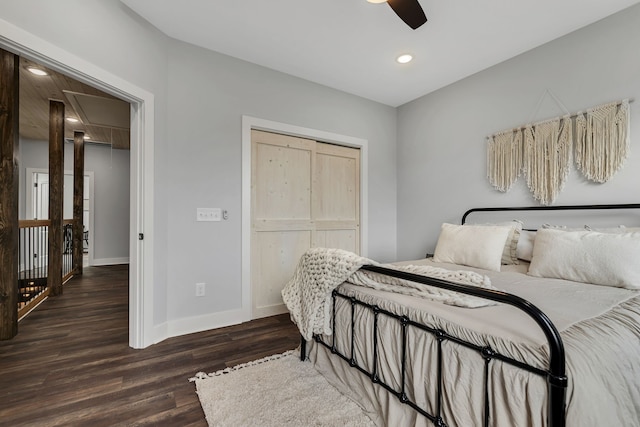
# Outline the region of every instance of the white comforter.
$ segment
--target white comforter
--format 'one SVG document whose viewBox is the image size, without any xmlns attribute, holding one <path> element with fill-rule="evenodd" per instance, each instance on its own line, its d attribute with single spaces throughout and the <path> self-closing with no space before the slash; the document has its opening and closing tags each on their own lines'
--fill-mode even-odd
<svg viewBox="0 0 640 427">
<path fill-rule="evenodd" d="M 330 313 L 332 291 L 345 281 L 374 289 L 438 301 L 448 305 L 471 308 L 495 305 L 490 301 L 387 276 L 381 276 L 365 271 L 359 271 L 361 266 L 377 264 L 373 261 L 359 256 L 351 252 L 339 249 L 319 248 L 311 248 L 303 254 L 291 280 L 287 283 L 282 291 L 283 300 L 302 335 L 305 339 L 310 340 L 313 334 L 331 334 Z M 486 289 L 497 289 L 492 286 L 488 277 L 474 272 L 461 270 L 455 271 L 430 266 L 402 265 L 393 266 L 389 265 L 387 267 Z"/>
</svg>

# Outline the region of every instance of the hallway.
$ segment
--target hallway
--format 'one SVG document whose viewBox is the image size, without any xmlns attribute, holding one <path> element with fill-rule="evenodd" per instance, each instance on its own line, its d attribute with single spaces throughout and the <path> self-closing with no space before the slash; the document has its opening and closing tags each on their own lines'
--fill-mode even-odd
<svg viewBox="0 0 640 427">
<path fill-rule="evenodd" d="M 266 318 L 234 326 L 169 339 L 140 351 L 128 348 L 128 265 L 85 268 L 83 276 L 71 279 L 64 287 L 64 295 L 47 300 L 20 322 L 18 335 L 12 340 L 0 342 L 0 425 L 20 426 L 89 425 L 93 426 L 207 426 L 193 385 L 187 379 L 198 371 L 211 372 L 261 357 L 295 348 L 300 340 L 297 328 L 290 322 L 288 314 Z"/>
</svg>

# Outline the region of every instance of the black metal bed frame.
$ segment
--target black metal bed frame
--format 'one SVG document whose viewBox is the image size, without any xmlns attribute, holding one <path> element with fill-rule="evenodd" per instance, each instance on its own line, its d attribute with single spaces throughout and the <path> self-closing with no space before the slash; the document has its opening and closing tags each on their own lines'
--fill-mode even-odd
<svg viewBox="0 0 640 427">
<path fill-rule="evenodd" d="M 378 266 L 368 265 L 361 269 L 423 284 L 466 294 L 510 305 L 524 312 L 533 319 L 544 333 L 549 345 L 549 365 L 547 369 L 532 366 L 499 353 L 487 346 L 482 347 L 449 334 L 444 331 L 417 322 L 406 316 L 401 316 L 334 290 L 332 294 L 332 323 L 334 331 L 331 344 L 326 343 L 320 335 L 314 335 L 314 340 L 344 360 L 351 366 L 370 378 L 372 383 L 380 385 L 400 400 L 427 418 L 437 427 L 447 427 L 441 412 L 443 390 L 442 373 L 443 367 L 442 346 L 443 341 L 449 341 L 478 352 L 484 361 L 484 426 L 489 427 L 490 417 L 489 363 L 494 359 L 546 378 L 549 396 L 548 401 L 547 421 L 550 427 L 564 427 L 566 423 L 566 391 L 568 380 L 565 370 L 566 361 L 562 338 L 550 319 L 542 311 L 526 300 L 517 296 L 500 291 L 483 289 Z M 434 414 L 429 413 L 408 398 L 405 389 L 405 383 L 407 347 L 407 331 L 409 327 L 414 327 L 432 335 L 437 341 L 437 394 Z M 395 389 L 381 380 L 377 372 L 378 360 L 378 319 L 381 314 L 400 322 L 402 333 L 401 380 L 400 390 Z M 357 305 L 373 312 L 373 349 L 372 372 L 368 371 L 358 363 L 355 357 L 355 342 L 356 330 L 355 309 Z M 640 204 L 549 206 L 486 208 L 473 208 L 464 213 L 461 223 L 464 224 L 468 216 L 474 212 L 557 210 L 598 210 L 621 209 L 640 209 Z M 343 354 L 336 347 L 336 302 L 339 298 L 350 302 L 351 308 L 350 328 L 351 332 L 350 355 Z M 301 360 L 306 360 L 306 340 L 301 337 Z"/>
<path fill-rule="evenodd" d="M 586 205 L 542 206 L 516 207 L 500 207 L 478 208 L 472 208 L 465 212 L 462 217 L 461 223 L 465 224 L 468 216 L 475 212 L 488 212 L 511 211 L 551 211 L 574 210 L 578 210 L 582 211 L 587 210 L 615 210 L 640 209 L 640 204 L 635 203 L 633 204 L 608 204 Z"/>
</svg>

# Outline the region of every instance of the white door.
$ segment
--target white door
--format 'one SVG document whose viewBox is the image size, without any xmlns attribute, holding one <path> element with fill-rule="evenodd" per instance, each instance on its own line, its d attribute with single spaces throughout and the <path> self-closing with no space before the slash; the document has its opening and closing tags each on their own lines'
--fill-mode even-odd
<svg viewBox="0 0 640 427">
<path fill-rule="evenodd" d="M 36 173 L 33 174 L 34 190 L 34 207 L 33 218 L 39 220 L 45 220 L 49 218 L 49 177 L 48 173 Z M 44 269 L 48 266 L 48 227 L 37 227 L 34 232 L 34 242 L 38 242 L 34 246 L 35 268 Z"/>
<path fill-rule="evenodd" d="M 251 240 L 252 318 L 258 318 L 286 312 L 280 292 L 293 273 L 300 257 L 308 248 L 321 246 L 346 249 L 357 253 L 360 249 L 359 222 L 360 213 L 359 190 L 359 175 L 360 151 L 356 149 L 321 143 L 312 140 L 252 130 L 252 233 Z"/>
<path fill-rule="evenodd" d="M 49 177 L 48 173 L 34 173 L 35 192 L 34 193 L 34 211 L 33 215 L 34 219 L 42 220 L 43 219 L 48 219 L 49 195 Z"/>
</svg>

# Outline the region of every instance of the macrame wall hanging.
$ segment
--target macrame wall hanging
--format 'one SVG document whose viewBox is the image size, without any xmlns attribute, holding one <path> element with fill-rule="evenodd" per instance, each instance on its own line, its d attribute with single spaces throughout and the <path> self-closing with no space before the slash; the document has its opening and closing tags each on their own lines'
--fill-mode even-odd
<svg viewBox="0 0 640 427">
<path fill-rule="evenodd" d="M 600 183 L 608 181 L 622 166 L 629 154 L 629 143 L 630 110 L 628 99 L 623 101 L 605 104 L 588 110 L 586 114 L 578 113 L 576 117 L 576 127 L 575 158 L 577 169 L 581 171 L 587 179 Z"/>
<path fill-rule="evenodd" d="M 488 137 L 487 163 L 488 177 L 490 182 L 497 190 L 504 192 L 508 191 L 521 174 L 522 168 L 522 133 L 520 129 L 515 129 L 498 133 Z"/>
<path fill-rule="evenodd" d="M 524 131 L 524 143 L 523 162 L 527 185 L 534 198 L 544 205 L 551 204 L 555 199 L 562 189 L 569 174 L 571 157 L 572 139 L 572 127 L 570 115 L 549 120 L 531 125 L 527 125 Z"/>
<path fill-rule="evenodd" d="M 544 97 L 549 94 L 565 113 L 561 116 L 515 129 L 499 132 L 487 138 L 487 176 L 493 187 L 502 192 L 508 191 L 524 171 L 527 185 L 534 198 L 544 205 L 552 204 L 565 184 L 569 174 L 573 147 L 575 146 L 576 167 L 589 179 L 601 183 L 606 182 L 621 168 L 629 153 L 629 100 L 605 104 L 571 116 L 564 106 L 548 89 L 539 101 L 535 115 Z M 576 118 L 576 130 L 574 135 L 572 119 Z"/>
</svg>

